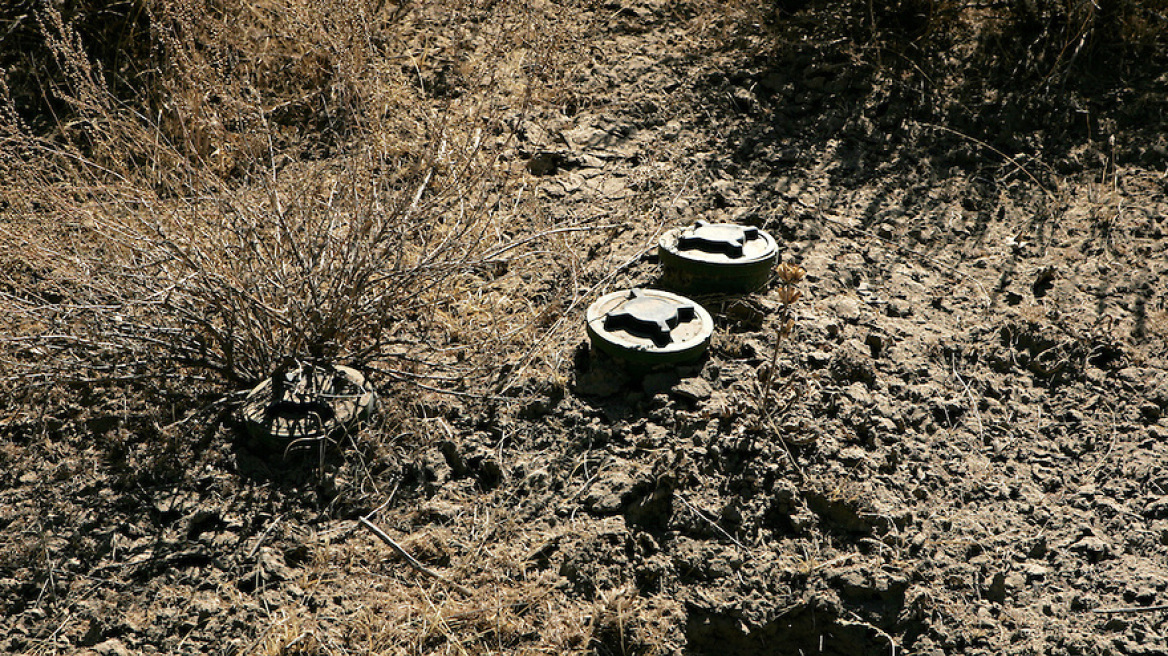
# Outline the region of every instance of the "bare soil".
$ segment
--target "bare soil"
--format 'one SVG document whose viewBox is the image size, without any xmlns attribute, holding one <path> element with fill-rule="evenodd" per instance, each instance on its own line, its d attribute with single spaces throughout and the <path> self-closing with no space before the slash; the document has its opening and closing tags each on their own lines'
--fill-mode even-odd
<svg viewBox="0 0 1168 656">
<path fill-rule="evenodd" d="M 872 18 L 871 33 L 841 37 L 828 5 L 741 14 L 658 0 L 634 0 L 573 8 L 578 62 L 559 96 L 524 112 L 502 160 L 551 224 L 596 227 L 562 235 L 555 247 L 578 254 L 570 271 L 514 263 L 491 285 L 519 303 L 548 304 L 546 349 L 532 362 L 515 362 L 491 388 L 404 391 L 384 381 L 383 399 L 410 419 L 376 422 L 343 446 L 283 455 L 250 441 L 228 403 L 173 403 L 179 392 L 81 384 L 0 401 L 0 645 L 4 653 L 258 653 L 937 654 L 1162 654 L 1168 652 L 1168 469 L 1168 186 L 1168 52 L 1097 47 L 1035 75 L 1010 64 L 1017 51 L 984 36 L 993 16 L 923 55 L 928 38 L 894 14 Z M 709 355 L 695 365 L 635 372 L 590 351 L 581 320 L 587 303 L 607 290 L 661 284 L 654 244 L 662 231 L 700 219 L 758 225 L 780 240 L 783 260 L 807 269 L 792 335 L 778 343 L 776 285 L 751 294 L 700 296 L 718 326 Z M 473 590 L 473 597 L 415 571 L 357 522 L 368 515 L 425 565 Z"/>
</svg>

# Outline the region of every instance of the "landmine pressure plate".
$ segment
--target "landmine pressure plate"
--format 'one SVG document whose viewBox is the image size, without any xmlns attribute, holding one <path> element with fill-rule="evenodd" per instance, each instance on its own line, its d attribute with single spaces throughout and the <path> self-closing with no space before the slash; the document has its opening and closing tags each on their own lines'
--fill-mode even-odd
<svg viewBox="0 0 1168 656">
<path fill-rule="evenodd" d="M 665 291 L 646 289 L 632 289 L 611 293 L 602 297 L 590 306 L 586 315 L 586 328 L 591 341 L 596 348 L 615 357 L 638 364 L 669 364 L 691 361 L 699 358 L 709 345 L 713 330 L 713 322 L 709 313 L 697 303 L 683 297 Z"/>
<path fill-rule="evenodd" d="M 659 256 L 665 268 L 665 283 L 684 291 L 711 292 L 746 292 L 761 288 L 766 282 L 779 254 L 775 238 L 757 227 L 725 223 L 715 224 L 699 221 L 692 226 L 668 231 L 659 240 Z"/>
<path fill-rule="evenodd" d="M 351 428 L 354 424 L 370 415 L 375 405 L 375 393 L 362 374 L 355 369 L 339 365 L 324 365 L 307 363 L 280 370 L 257 385 L 249 394 L 240 413 L 248 429 L 257 439 L 283 449 L 292 449 L 311 446 L 314 442 Z"/>
</svg>

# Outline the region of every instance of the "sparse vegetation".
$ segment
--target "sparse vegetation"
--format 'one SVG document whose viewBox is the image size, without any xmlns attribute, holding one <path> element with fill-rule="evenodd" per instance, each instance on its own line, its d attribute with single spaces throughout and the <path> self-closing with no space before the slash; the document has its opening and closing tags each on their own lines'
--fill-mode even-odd
<svg viewBox="0 0 1168 656">
<path fill-rule="evenodd" d="M 35 5 L 20 19 L 39 25 L 39 65 L 52 71 L 39 111 L 52 106 L 59 120 L 48 126 L 27 121 L 28 97 L 7 96 L 8 211 L 25 218 L 3 229 L 46 285 L 14 279 L 7 297 L 17 313 L 41 328 L 39 348 L 66 354 L 57 374 L 94 368 L 112 378 L 170 375 L 190 367 L 214 370 L 235 385 L 257 381 L 288 357 L 350 362 L 386 361 L 394 375 L 410 375 L 398 357 L 417 363 L 457 330 L 447 323 L 449 299 L 476 295 L 473 288 L 506 264 L 490 254 L 525 255 L 495 223 L 498 206 L 511 193 L 496 156 L 522 118 L 525 94 L 532 93 L 532 67 L 515 61 L 513 26 L 489 25 L 419 52 L 413 38 L 429 19 L 380 3 L 293 3 L 289 7 L 250 3 L 163 2 L 146 5 L 115 3 L 102 20 L 127 23 L 127 39 L 148 41 L 137 53 L 90 53 L 93 44 L 81 30 L 96 8 L 69 22 L 53 5 Z M 493 42 L 468 52 L 462 39 L 487 39 Z M 485 312 L 514 315 L 509 308 L 489 307 Z M 455 3 L 449 11 L 478 11 Z"/>
<path fill-rule="evenodd" d="M 554 6 L 542 12 L 512 3 L 451 2 L 427 7 L 370 2 L 260 2 L 168 0 L 157 2 L 16 3 L 0 10 L 7 48 L 0 57 L 12 72 L 1 87 L 3 277 L 0 281 L 5 389 L 28 402 L 54 402 L 68 384 L 132 404 L 162 402 L 160 413 L 120 413 L 101 426 L 102 448 L 126 486 L 185 479 L 200 444 L 180 432 L 204 432 L 191 417 L 218 422 L 228 414 L 188 414 L 192 405 L 249 387 L 291 358 L 349 363 L 375 373 L 383 389 L 472 389 L 476 381 L 496 381 L 503 361 L 476 355 L 489 340 L 493 354 L 530 350 L 524 334 L 542 317 L 542 307 L 511 303 L 491 284 L 507 274 L 508 262 L 555 259 L 543 246 L 572 237 L 531 217 L 519 233 L 501 222 L 528 202 L 511 166 L 498 157 L 513 141 L 532 96 L 552 91 L 559 53 L 552 50 Z M 426 628 L 413 638 L 425 652 L 450 639 L 452 647 L 520 645 L 552 635 L 495 630 L 527 612 L 494 597 L 447 612 L 445 601 L 416 607 Z M 265 653 L 318 653 L 335 648 L 335 635 L 302 613 L 279 613 L 251 647 Z M 369 617 L 366 630 L 341 638 L 389 651 L 420 627 Z M 379 426 L 388 431 L 411 421 L 410 393 L 389 396 Z M 162 449 L 122 433 L 144 424 L 167 436 Z M 541 583 L 517 581 L 516 599 L 546 596 Z M 481 638 L 468 638 L 462 628 L 502 613 Z M 363 448 L 384 454 L 394 443 L 375 433 Z M 357 457 L 365 476 L 394 464 Z"/>
<path fill-rule="evenodd" d="M 777 1 L 256 0 L 14 0 L 0 8 L 0 652 L 24 653 L 417 654 L 807 654 L 1164 653 L 1168 642 L 1149 612 L 1094 617 L 1090 609 L 1161 607 L 1168 421 L 1165 258 L 1168 146 L 1161 124 L 1168 92 L 1168 10 L 1165 0 Z M 591 298 L 616 288 L 666 286 L 649 254 L 662 230 L 699 219 L 751 223 L 780 238 L 783 262 L 768 287 L 733 299 L 709 295 L 718 332 L 705 361 L 666 370 L 612 373 L 591 359 L 578 320 Z M 383 411 L 337 447 L 279 454 L 251 441 L 234 418 L 242 392 L 292 359 L 356 365 L 378 389 Z M 360 526 L 369 517 L 440 580 L 420 575 Z"/>
</svg>

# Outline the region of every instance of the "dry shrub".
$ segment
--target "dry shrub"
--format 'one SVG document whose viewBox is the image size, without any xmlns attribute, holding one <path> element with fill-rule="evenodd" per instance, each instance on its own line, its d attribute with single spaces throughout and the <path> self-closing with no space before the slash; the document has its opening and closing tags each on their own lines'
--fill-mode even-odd
<svg viewBox="0 0 1168 656">
<path fill-rule="evenodd" d="M 48 376 L 78 379 L 157 377 L 209 369 L 236 384 L 254 383 L 290 357 L 344 361 L 394 360 L 393 372 L 409 377 L 439 366 L 456 368 L 452 376 L 464 381 L 474 372 L 457 369 L 474 335 L 463 317 L 443 312 L 449 300 L 481 296 L 473 291 L 504 271 L 498 255 L 521 256 L 529 246 L 507 248 L 517 236 L 497 225 L 510 181 L 497 156 L 521 118 L 533 86 L 549 69 L 544 13 L 517 3 L 446 2 L 397 6 L 378 0 L 247 2 L 240 0 L 162 0 L 105 3 L 110 20 L 134 26 L 127 34 L 146 41 L 135 61 L 113 72 L 78 20 L 67 17 L 51 2 L 31 7 L 44 56 L 34 64 L 52 69 L 43 89 L 53 121 L 30 120 L 19 93 L 0 88 L 0 173 L 9 183 L 0 202 L 0 232 L 5 238 L 3 294 L 9 320 L 5 358 Z M 478 311 L 493 314 L 497 304 L 485 301 Z"/>
</svg>

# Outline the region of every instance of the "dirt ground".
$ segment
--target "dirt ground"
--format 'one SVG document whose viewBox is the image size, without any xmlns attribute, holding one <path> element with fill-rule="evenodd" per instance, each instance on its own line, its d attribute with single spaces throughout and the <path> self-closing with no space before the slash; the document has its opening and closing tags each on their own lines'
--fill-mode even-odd
<svg viewBox="0 0 1168 656">
<path fill-rule="evenodd" d="M 283 456 L 250 442 L 225 404 L 165 419 L 139 395 L 74 384 L 29 407 L 12 396 L 0 406 L 0 650 L 7 653 L 185 654 L 502 653 L 691 654 L 1168 654 L 1168 647 L 1168 371 L 1168 53 L 1160 42 L 1143 51 L 1087 46 L 1024 70 L 1025 40 L 1012 46 L 988 37 L 995 4 L 965 7 L 957 18 L 982 29 L 928 35 L 895 10 L 872 16 L 865 33 L 851 34 L 826 6 L 779 2 L 770 12 L 723 10 L 663 0 L 627 0 L 570 7 L 578 61 L 556 99 L 525 111 L 502 161 L 550 225 L 589 225 L 556 243 L 574 255 L 571 271 L 512 264 L 493 288 L 550 308 L 540 354 L 487 389 L 401 391 L 384 381 L 386 401 L 409 410 L 409 422 L 372 425 L 344 448 Z M 791 336 L 778 342 L 776 284 L 749 295 L 701 295 L 718 329 L 707 357 L 693 365 L 637 373 L 590 351 L 581 319 L 588 302 L 609 290 L 660 285 L 655 240 L 664 230 L 700 219 L 758 225 L 780 240 L 782 258 L 807 270 Z M 368 516 L 447 582 L 417 573 L 359 522 Z"/>
</svg>

